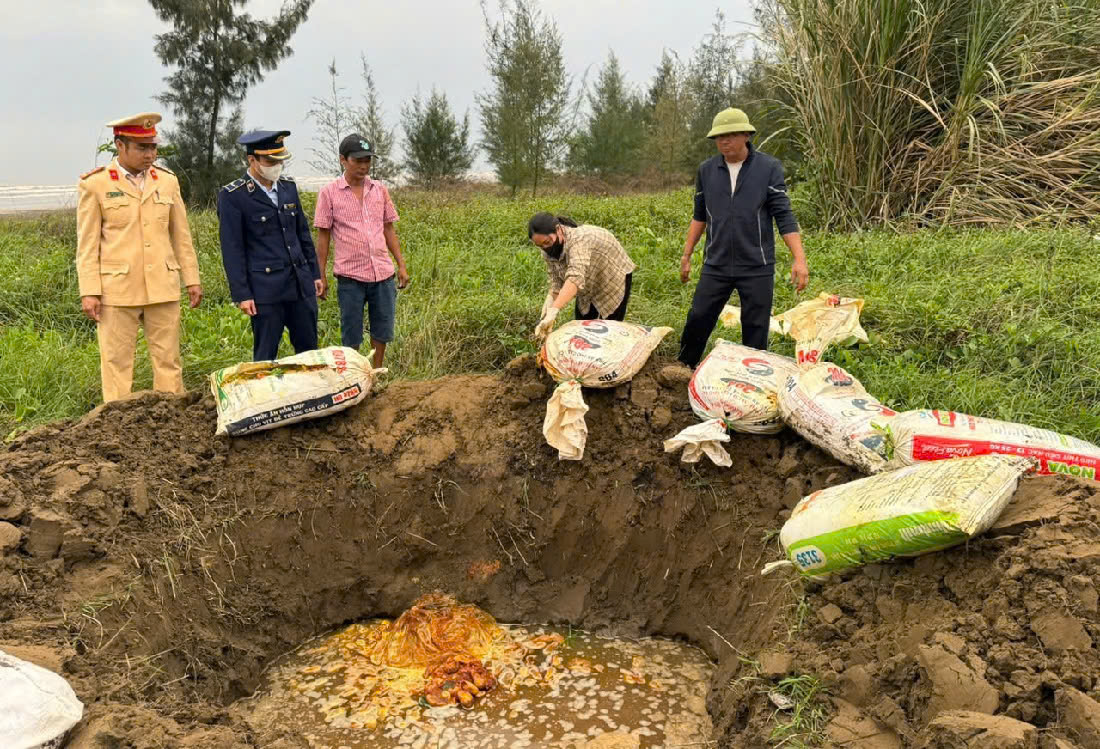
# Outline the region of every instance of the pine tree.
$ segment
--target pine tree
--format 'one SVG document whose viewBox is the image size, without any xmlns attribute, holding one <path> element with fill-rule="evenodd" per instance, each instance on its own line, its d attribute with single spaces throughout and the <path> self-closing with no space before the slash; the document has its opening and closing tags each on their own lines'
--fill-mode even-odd
<svg viewBox="0 0 1100 749">
<path fill-rule="evenodd" d="M 397 175 L 399 170 L 395 152 L 395 138 L 393 129 L 386 128 L 382 106 L 375 84 L 372 72 L 365 55 L 361 55 L 361 74 L 364 90 L 364 106 L 359 109 L 357 116 L 356 130 L 370 143 L 375 154 L 372 160 L 371 171 L 372 178 L 392 181 Z"/>
<path fill-rule="evenodd" d="M 264 74 L 293 52 L 287 43 L 306 17 L 314 0 L 287 0 L 278 15 L 270 21 L 258 20 L 241 10 L 248 0 L 148 0 L 159 19 L 171 25 L 172 31 L 157 35 L 154 50 L 162 63 L 176 70 L 165 78 L 169 89 L 157 99 L 176 114 L 176 127 L 170 134 L 179 151 L 168 163 L 178 171 L 187 197 L 191 202 L 212 203 L 221 184 L 238 171 L 242 160 L 240 146 L 228 143 L 228 136 L 241 125 L 241 106 L 250 86 L 262 80 Z"/>
<path fill-rule="evenodd" d="M 594 89 L 587 97 L 590 111 L 584 130 L 572 141 L 570 152 L 570 164 L 583 172 L 597 174 L 605 178 L 637 172 L 640 161 L 640 151 L 645 135 L 644 108 L 640 97 L 629 88 L 616 56 L 611 51 L 607 61 L 601 70 Z"/>
<path fill-rule="evenodd" d="M 482 146 L 502 183 L 511 187 L 513 196 L 521 185 L 531 184 L 533 196 L 549 169 L 557 163 L 563 154 L 571 128 L 568 107 L 570 84 L 564 69 L 561 35 L 552 19 L 545 19 L 529 0 L 500 0 L 501 21 L 491 22 L 484 0 L 482 6 L 487 34 L 486 49 L 487 69 L 493 81 L 492 90 L 476 95 L 482 122 Z"/>
<path fill-rule="evenodd" d="M 430 188 L 437 187 L 440 181 L 459 177 L 471 167 L 473 159 L 473 152 L 469 144 L 469 117 L 467 112 L 460 125 L 454 116 L 445 95 L 433 88 L 428 101 L 424 102 L 418 93 L 403 107 L 401 118 L 405 136 L 406 167 L 414 181 Z"/>
</svg>

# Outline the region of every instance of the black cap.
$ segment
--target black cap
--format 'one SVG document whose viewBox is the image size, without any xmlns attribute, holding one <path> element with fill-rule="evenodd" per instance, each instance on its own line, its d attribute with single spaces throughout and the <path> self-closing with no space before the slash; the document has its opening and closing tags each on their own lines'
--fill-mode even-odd
<svg viewBox="0 0 1100 749">
<path fill-rule="evenodd" d="M 358 134 L 352 134 L 345 137 L 341 142 L 339 148 L 339 155 L 346 158 L 359 158 L 372 157 L 375 155 L 371 145 L 368 141 Z"/>
</svg>

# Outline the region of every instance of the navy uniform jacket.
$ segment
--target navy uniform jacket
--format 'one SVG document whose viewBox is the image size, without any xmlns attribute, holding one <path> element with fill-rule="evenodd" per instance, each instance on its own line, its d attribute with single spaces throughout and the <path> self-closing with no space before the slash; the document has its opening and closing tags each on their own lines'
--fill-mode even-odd
<svg viewBox="0 0 1100 749">
<path fill-rule="evenodd" d="M 285 302 L 315 298 L 314 280 L 321 277 L 308 222 L 301 205 L 296 184 L 288 177 L 281 177 L 277 184 L 278 208 L 247 172 L 244 177 L 224 186 L 218 193 L 217 205 L 221 251 L 232 299 L 236 304 L 250 299 L 259 304 Z"/>
<path fill-rule="evenodd" d="M 774 276 L 775 248 L 773 221 L 778 225 L 780 235 L 800 231 L 788 197 L 782 164 L 775 158 L 748 145 L 749 153 L 738 173 L 735 191 L 731 191 L 730 172 L 721 153 L 703 162 L 697 173 L 693 219 L 705 223 L 707 236 L 703 273 L 725 276 Z"/>
</svg>

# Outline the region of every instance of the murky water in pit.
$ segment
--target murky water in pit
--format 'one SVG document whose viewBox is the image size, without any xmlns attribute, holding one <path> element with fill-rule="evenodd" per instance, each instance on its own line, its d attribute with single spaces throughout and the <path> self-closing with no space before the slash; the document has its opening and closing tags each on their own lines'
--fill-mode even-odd
<svg viewBox="0 0 1100 749">
<path fill-rule="evenodd" d="M 261 734 L 276 728 L 298 734 L 316 749 L 385 749 L 389 748 L 442 749 L 543 747 L 580 748 L 595 740 L 600 747 L 656 747 L 703 746 L 712 726 L 705 708 L 706 688 L 714 667 L 701 651 L 683 644 L 660 639 L 626 640 L 602 638 L 583 632 L 541 627 L 505 627 L 511 643 L 550 643 L 541 650 L 511 648 L 516 658 L 498 657 L 485 662 L 499 682 L 469 709 L 453 706 L 431 707 L 421 694 L 400 694 L 379 711 L 376 697 L 387 691 L 377 683 L 378 668 L 347 649 L 347 642 L 357 635 L 353 627 L 312 641 L 270 667 L 262 689 L 253 697 L 249 720 Z"/>
</svg>

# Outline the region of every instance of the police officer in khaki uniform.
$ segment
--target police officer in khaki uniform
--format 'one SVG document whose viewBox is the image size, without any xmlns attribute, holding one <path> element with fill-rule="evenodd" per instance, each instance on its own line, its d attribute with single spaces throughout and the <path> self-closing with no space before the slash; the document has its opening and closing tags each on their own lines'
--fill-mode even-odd
<svg viewBox="0 0 1100 749">
<path fill-rule="evenodd" d="M 111 122 L 118 155 L 111 163 L 82 175 L 78 187 L 76 264 L 83 312 L 97 323 L 103 397 L 105 402 L 119 399 L 131 391 L 138 325 L 143 325 L 153 369 L 155 390 L 178 393 L 184 392 L 179 347 L 181 282 L 186 286 L 191 308 L 197 307 L 202 299 L 199 271 L 177 178 L 169 170 L 154 166 L 158 141 L 155 127 L 162 117 L 155 113 L 145 113 Z"/>
</svg>

